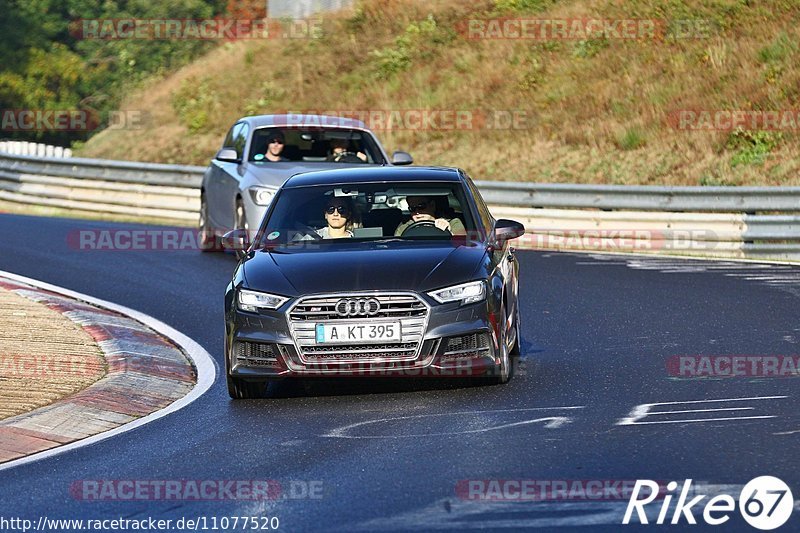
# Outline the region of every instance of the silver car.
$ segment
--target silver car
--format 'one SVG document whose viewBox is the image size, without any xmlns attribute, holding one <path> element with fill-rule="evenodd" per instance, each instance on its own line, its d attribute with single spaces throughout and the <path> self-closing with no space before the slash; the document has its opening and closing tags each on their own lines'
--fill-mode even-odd
<svg viewBox="0 0 800 533">
<path fill-rule="evenodd" d="M 202 249 L 206 251 L 221 250 L 220 237 L 231 230 L 244 230 L 247 235 L 258 226 L 278 188 L 291 176 L 308 171 L 360 166 L 410 165 L 414 161 L 407 152 L 395 151 L 390 159 L 374 134 L 362 121 L 339 117 L 319 115 L 261 115 L 241 118 L 231 128 L 225 138 L 222 147 L 211 162 L 202 180 L 200 217 L 199 224 Z"/>
</svg>

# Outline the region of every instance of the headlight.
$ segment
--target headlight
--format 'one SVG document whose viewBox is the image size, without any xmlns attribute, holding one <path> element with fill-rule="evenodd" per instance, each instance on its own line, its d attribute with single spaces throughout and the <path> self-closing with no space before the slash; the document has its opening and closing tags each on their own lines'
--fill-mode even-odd
<svg viewBox="0 0 800 533">
<path fill-rule="evenodd" d="M 438 303 L 444 303 L 460 301 L 462 305 L 477 302 L 483 300 L 486 293 L 484 281 L 475 281 L 429 292 L 428 295 L 435 299 Z"/>
<path fill-rule="evenodd" d="M 260 309 L 268 309 L 275 310 L 285 303 L 290 298 L 265 293 L 246 290 L 238 290 L 238 306 L 240 310 L 251 312 L 256 312 Z"/>
<path fill-rule="evenodd" d="M 252 199 L 255 204 L 263 206 L 269 205 L 275 195 L 276 190 L 262 187 L 252 187 L 248 189 Z"/>
</svg>

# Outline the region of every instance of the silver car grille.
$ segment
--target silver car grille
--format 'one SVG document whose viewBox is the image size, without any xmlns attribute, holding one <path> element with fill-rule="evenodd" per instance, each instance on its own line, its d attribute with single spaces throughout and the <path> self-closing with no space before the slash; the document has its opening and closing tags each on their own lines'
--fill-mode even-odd
<svg viewBox="0 0 800 533">
<path fill-rule="evenodd" d="M 301 298 L 288 311 L 290 329 L 296 344 L 300 359 L 304 364 L 325 363 L 341 363 L 390 362 L 411 361 L 418 357 L 427 324 L 429 308 L 419 297 L 412 293 L 351 293 Z M 401 328 L 401 338 L 399 342 L 362 343 L 356 344 L 317 344 L 315 332 L 317 324 L 340 324 L 372 322 L 383 320 L 398 320 Z M 342 317 L 337 311 L 337 303 L 344 299 L 376 299 L 380 305 L 380 310 L 376 312 L 369 306 L 357 309 L 363 313 Z"/>
</svg>

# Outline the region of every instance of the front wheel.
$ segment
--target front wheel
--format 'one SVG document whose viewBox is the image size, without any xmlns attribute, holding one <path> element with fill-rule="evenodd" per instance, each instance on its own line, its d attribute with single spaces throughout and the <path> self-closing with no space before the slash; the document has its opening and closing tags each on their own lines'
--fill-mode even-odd
<svg viewBox="0 0 800 533">
<path fill-rule="evenodd" d="M 479 379 L 481 383 L 487 385 L 499 385 L 507 383 L 513 375 L 513 370 L 512 359 L 506 346 L 501 345 L 501 351 L 500 364 L 489 371 L 490 374 Z"/>
<path fill-rule="evenodd" d="M 202 194 L 199 218 L 199 225 L 198 238 L 200 250 L 203 252 L 214 252 L 219 251 L 219 240 L 212 228 L 208 215 L 208 204 L 205 194 Z"/>
<path fill-rule="evenodd" d="M 514 323 L 513 329 L 515 333 L 515 338 L 514 343 L 510 351 L 510 355 L 514 358 L 518 358 L 521 354 L 521 325 L 519 307 L 519 302 L 517 302 L 516 307 Z"/>
<path fill-rule="evenodd" d="M 237 197 L 235 212 L 235 225 L 234 229 L 241 231 L 246 235 L 246 243 L 249 242 L 250 235 L 249 234 L 249 223 L 248 223 L 244 205 L 242 199 Z M 242 259 L 245 255 L 246 249 L 237 249 L 236 252 L 237 259 Z M 245 248 L 248 246 L 245 243 Z"/>
<path fill-rule="evenodd" d="M 494 385 L 505 384 L 513 377 L 514 371 L 514 358 L 513 350 L 508 348 L 508 331 L 505 325 L 501 333 L 501 338 L 499 343 L 500 355 L 500 363 L 492 371 L 492 375 L 485 377 L 484 380 L 486 384 Z M 519 336 L 517 331 L 517 340 L 515 344 L 518 347 Z"/>
</svg>

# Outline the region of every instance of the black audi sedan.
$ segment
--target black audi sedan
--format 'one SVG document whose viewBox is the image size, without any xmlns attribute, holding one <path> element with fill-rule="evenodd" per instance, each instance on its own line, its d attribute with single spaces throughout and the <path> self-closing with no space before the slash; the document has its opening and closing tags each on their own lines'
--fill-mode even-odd
<svg viewBox="0 0 800 533">
<path fill-rule="evenodd" d="M 232 232 L 224 238 L 229 247 L 244 246 L 243 256 L 225 293 L 225 360 L 229 393 L 235 400 L 262 396 L 267 381 L 285 378 L 376 376 L 467 376 L 501 384 L 510 380 L 519 346 L 518 264 L 510 241 L 522 235 L 525 227 L 516 222 L 493 218 L 471 178 L 462 169 L 425 167 L 370 167 L 310 172 L 292 176 L 282 185 L 269 207 L 252 242 L 245 242 L 246 236 Z"/>
</svg>

